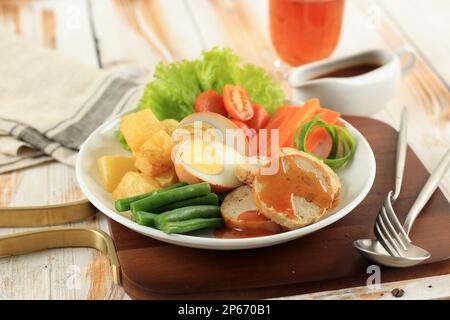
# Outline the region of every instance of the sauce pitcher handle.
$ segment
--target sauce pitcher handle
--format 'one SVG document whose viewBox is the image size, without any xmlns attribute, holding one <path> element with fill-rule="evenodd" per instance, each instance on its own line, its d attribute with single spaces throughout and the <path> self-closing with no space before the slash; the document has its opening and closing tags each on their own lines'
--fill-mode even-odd
<svg viewBox="0 0 450 320">
<path fill-rule="evenodd" d="M 412 47 L 408 46 L 404 46 L 397 49 L 395 52 L 398 57 L 399 58 L 401 67 L 402 75 L 403 76 L 407 75 L 413 68 L 415 64 L 416 59 L 416 55 L 414 50 Z M 403 59 L 406 62 L 402 62 Z"/>
</svg>

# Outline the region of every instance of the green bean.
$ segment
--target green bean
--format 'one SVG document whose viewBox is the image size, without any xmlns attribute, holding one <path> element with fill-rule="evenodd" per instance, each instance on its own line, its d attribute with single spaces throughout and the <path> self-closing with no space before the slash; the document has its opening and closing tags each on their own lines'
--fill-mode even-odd
<svg viewBox="0 0 450 320">
<path fill-rule="evenodd" d="M 155 220 L 158 215 L 157 214 L 141 211 L 140 211 L 133 214 L 133 218 L 135 222 L 141 225 L 149 226 L 150 227 L 154 227 L 155 225 Z"/>
<path fill-rule="evenodd" d="M 156 217 L 155 221 L 155 225 L 159 230 L 165 223 L 182 221 L 199 218 L 215 218 L 221 216 L 220 211 L 220 207 L 215 205 L 200 205 L 198 206 L 192 206 L 181 208 L 176 209 L 161 214 Z"/>
<path fill-rule="evenodd" d="M 219 205 L 222 204 L 222 203 L 227 195 L 227 193 L 219 193 L 218 195 L 217 193 L 219 204 Z"/>
<path fill-rule="evenodd" d="M 217 195 L 213 193 L 209 193 L 209 194 L 177 202 L 171 203 L 162 207 L 157 208 L 152 211 L 154 213 L 161 213 L 169 211 L 180 208 L 197 205 L 218 205 L 218 197 Z"/>
<path fill-rule="evenodd" d="M 211 192 L 211 189 L 209 184 L 205 182 L 189 185 L 174 189 L 159 193 L 156 193 L 145 198 L 134 202 L 130 206 L 133 213 L 140 211 L 152 212 L 153 210 L 171 203 L 177 202 L 196 197 L 205 195 Z"/>
<path fill-rule="evenodd" d="M 117 211 L 121 212 L 130 210 L 130 207 L 131 203 L 145 198 L 155 194 L 158 193 L 165 192 L 165 191 L 185 186 L 188 184 L 181 182 L 168 187 L 150 192 L 118 200 L 115 201 L 115 207 Z"/>
<path fill-rule="evenodd" d="M 163 225 L 160 230 L 169 234 L 174 233 L 185 233 L 201 229 L 210 228 L 220 228 L 224 226 L 224 222 L 222 218 L 196 218 L 198 219 L 193 219 L 182 221 L 172 222 L 168 222 Z"/>
</svg>

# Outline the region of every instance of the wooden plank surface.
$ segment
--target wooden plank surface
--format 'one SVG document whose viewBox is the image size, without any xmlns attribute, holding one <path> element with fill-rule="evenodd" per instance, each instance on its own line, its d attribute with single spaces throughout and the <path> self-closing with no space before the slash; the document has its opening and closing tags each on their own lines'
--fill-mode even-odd
<svg viewBox="0 0 450 320">
<path fill-rule="evenodd" d="M 386 197 L 385 190 L 393 186 L 395 179 L 395 169 L 396 131 L 381 121 L 360 117 L 344 117 L 366 137 L 374 152 L 377 165 L 377 174 L 370 193 L 353 212 L 337 222 L 308 236 L 276 246 L 260 249 L 231 252 L 227 251 L 198 250 L 168 244 L 142 236 L 111 220 L 109 222 L 112 236 L 116 244 L 123 274 L 123 285 L 129 295 L 139 299 L 205 299 L 209 298 L 236 299 L 254 299 L 340 288 L 364 284 L 367 277 L 365 272 L 370 263 L 351 247 L 354 240 L 373 236 L 373 225 L 380 205 Z M 419 277 L 443 275 L 450 272 L 450 248 L 441 244 L 450 242 L 450 214 L 450 205 L 442 192 L 437 191 L 426 206 L 426 213 L 419 216 L 411 234 L 415 244 L 428 250 L 432 257 L 423 263 L 432 265 L 403 269 L 380 269 L 382 280 L 414 279 Z M 409 149 L 407 153 L 404 183 L 401 197 L 395 202 L 395 209 L 399 219 L 403 221 L 418 192 L 429 175 L 417 156 Z M 272 258 L 275 263 L 265 263 Z"/>
<path fill-rule="evenodd" d="M 245 60 L 261 65 L 277 76 L 272 64 L 276 58 L 270 43 L 267 18 L 267 0 L 86 0 L 29 0 L 25 1 L 3 0 L 0 4 L 0 32 L 13 32 L 38 44 L 53 48 L 94 67 L 100 66 L 143 81 L 149 79 L 157 62 L 196 57 L 204 49 L 217 45 L 231 46 Z M 410 0 L 406 5 L 404 0 L 347 1 L 343 31 L 339 45 L 334 55 L 338 56 L 369 48 L 393 49 L 406 44 L 411 45 L 417 50 L 419 57 L 416 68 L 404 81 L 397 95 L 384 110 L 373 116 L 397 127 L 401 108 L 405 104 L 410 112 L 410 128 L 407 141 L 430 171 L 450 144 L 450 102 L 449 84 L 450 80 L 449 43 L 446 38 L 450 27 L 444 13 L 450 11 L 450 2 L 443 0 Z M 0 260 L 0 298 L 46 299 L 50 298 L 99 299 L 114 299 L 126 297 L 122 289 L 113 285 L 106 258 L 90 249 L 63 249 Z M 76 184 L 73 169 L 54 163 L 0 176 L 0 205 L 21 205 L 53 203 L 79 199 L 82 195 Z M 411 297 L 438 298 L 449 296 L 450 289 L 445 290 L 437 284 L 425 291 L 417 289 L 429 279 L 404 283 L 412 289 Z M 301 298 L 343 298 L 363 296 L 366 292 L 360 288 L 348 291 L 305 296 Z M 107 229 L 103 216 L 99 214 L 97 219 L 77 224 Z M 441 187 L 448 199 L 450 192 L 450 179 L 448 175 Z M 0 234 L 15 232 L 20 229 L 0 229 Z M 35 181 L 40 181 L 40 188 L 35 188 Z"/>
<path fill-rule="evenodd" d="M 22 256 L 0 259 L 0 298 L 9 299 L 85 299 L 89 298 L 102 299 L 109 298 L 116 299 L 125 296 L 121 287 L 116 288 L 113 282 L 107 258 L 92 249 L 58 249 Z M 15 0 L 0 3 L 0 19 L 7 23 L 2 24 L 2 31 L 8 30 L 14 32 L 40 45 L 56 48 L 60 51 L 87 64 L 97 67 L 97 60 L 87 13 L 86 2 L 76 0 L 55 1 L 25 1 L 19 6 Z M 76 200 L 84 198 L 77 185 L 73 169 L 57 162 L 21 171 L 0 175 L 0 205 L 8 205 L 12 206 L 23 205 L 50 204 Z M 98 219 L 72 224 L 74 226 L 82 226 L 107 229 L 103 215 L 98 215 Z M 0 235 L 27 230 L 23 228 L 0 228 Z M 38 180 L 40 187 L 35 187 Z M 8 9 L 4 10 L 5 5 Z"/>
</svg>

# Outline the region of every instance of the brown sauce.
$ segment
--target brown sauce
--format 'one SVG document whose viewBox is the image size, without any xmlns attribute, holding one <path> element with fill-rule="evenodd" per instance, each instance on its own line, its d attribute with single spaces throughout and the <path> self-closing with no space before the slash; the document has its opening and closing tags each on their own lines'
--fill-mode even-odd
<svg viewBox="0 0 450 320">
<path fill-rule="evenodd" d="M 243 221 L 250 222 L 259 222 L 270 221 L 270 219 L 269 219 L 258 211 L 256 210 L 250 210 L 242 213 L 238 216 L 238 219 Z"/>
<path fill-rule="evenodd" d="M 224 229 L 219 229 L 214 232 L 215 237 L 225 239 L 238 239 L 247 238 L 258 237 L 274 235 L 275 233 L 268 230 L 262 229 L 253 229 L 243 230 L 239 229 L 223 228 Z"/>
<path fill-rule="evenodd" d="M 332 195 L 322 185 L 320 181 L 313 173 L 307 172 L 299 168 L 295 160 L 295 156 L 287 156 L 279 159 L 279 168 L 276 174 L 272 175 L 259 175 L 258 179 L 262 186 L 261 190 L 259 193 L 259 198 L 279 212 L 283 212 L 287 217 L 292 218 L 296 216 L 293 206 L 292 199 L 292 195 L 300 196 L 322 208 L 328 208 L 332 205 L 333 199 Z M 288 169 L 284 173 L 282 160 Z"/>
<path fill-rule="evenodd" d="M 322 74 L 311 79 L 312 80 L 324 78 L 332 78 L 351 77 L 361 75 L 367 73 L 376 69 L 380 67 L 380 65 L 374 64 L 362 64 L 360 65 L 356 65 L 340 69 L 335 70 L 324 74 Z"/>
<path fill-rule="evenodd" d="M 233 239 L 246 238 L 266 236 L 272 235 L 278 233 L 275 231 L 269 230 L 263 227 L 257 227 L 241 229 L 242 228 L 233 228 L 232 227 L 220 229 L 215 231 L 214 235 L 218 238 Z M 239 214 L 238 219 L 241 221 L 256 225 L 270 221 L 271 220 L 256 210 L 249 210 Z"/>
</svg>

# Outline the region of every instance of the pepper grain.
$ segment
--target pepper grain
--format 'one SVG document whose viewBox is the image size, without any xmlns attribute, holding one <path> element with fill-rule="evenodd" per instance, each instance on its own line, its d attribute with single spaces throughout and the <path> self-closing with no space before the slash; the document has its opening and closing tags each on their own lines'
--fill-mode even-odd
<svg viewBox="0 0 450 320">
<path fill-rule="evenodd" d="M 391 291 L 391 292 L 394 297 L 398 298 L 403 296 L 404 294 L 404 290 L 402 289 L 396 288 Z"/>
</svg>

